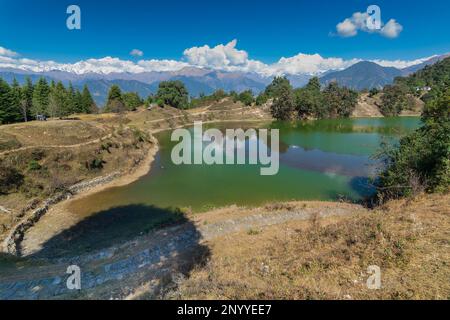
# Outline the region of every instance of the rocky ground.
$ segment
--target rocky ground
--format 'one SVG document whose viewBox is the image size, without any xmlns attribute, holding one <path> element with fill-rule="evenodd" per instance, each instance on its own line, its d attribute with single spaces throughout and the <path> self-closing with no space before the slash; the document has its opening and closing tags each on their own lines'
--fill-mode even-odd
<svg viewBox="0 0 450 320">
<path fill-rule="evenodd" d="M 366 211 L 361 206 L 346 204 L 334 204 L 312 205 L 309 209 L 306 204 L 296 203 L 281 207 L 275 211 L 271 208 L 248 209 L 232 207 L 198 215 L 184 223 L 153 232 L 127 242 L 84 255 L 54 259 L 48 258 L 33 258 L 33 252 L 27 257 L 17 259 L 4 257 L 3 267 L 0 272 L 0 299 L 92 298 L 97 299 L 122 299 L 128 297 L 139 297 L 141 291 L 146 297 L 155 298 L 173 285 L 193 268 L 205 262 L 209 256 L 208 242 L 214 239 L 244 231 L 248 233 L 252 230 L 274 225 L 281 225 L 287 221 L 306 220 L 317 217 L 353 215 Z M 69 265 L 78 265 L 82 272 L 82 290 L 73 292 L 67 289 L 66 282 L 67 276 L 66 271 Z"/>
</svg>

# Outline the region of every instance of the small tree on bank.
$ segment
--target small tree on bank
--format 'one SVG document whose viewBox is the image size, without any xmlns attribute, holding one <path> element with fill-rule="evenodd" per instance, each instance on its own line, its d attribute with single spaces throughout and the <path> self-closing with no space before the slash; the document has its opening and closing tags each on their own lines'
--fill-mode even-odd
<svg viewBox="0 0 450 320">
<path fill-rule="evenodd" d="M 186 109 L 189 104 L 189 95 L 182 81 L 164 81 L 159 84 L 158 92 L 155 97 L 155 99 L 160 106 L 168 105 L 180 109 Z"/>
<path fill-rule="evenodd" d="M 116 85 L 112 85 L 109 91 L 107 102 L 105 107 L 104 112 L 115 112 L 115 113 L 127 111 L 125 105 L 123 101 L 121 89 Z"/>
<path fill-rule="evenodd" d="M 274 101 L 271 107 L 271 112 L 272 116 L 278 120 L 290 120 L 293 118 L 293 114 L 295 110 L 294 96 L 291 88 L 286 86 L 281 88 L 277 95 L 279 95 Z"/>
</svg>

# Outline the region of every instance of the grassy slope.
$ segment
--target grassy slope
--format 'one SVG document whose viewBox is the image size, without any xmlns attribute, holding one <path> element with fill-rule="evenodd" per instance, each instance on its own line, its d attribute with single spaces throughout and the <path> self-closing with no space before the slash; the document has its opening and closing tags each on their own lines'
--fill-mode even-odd
<svg viewBox="0 0 450 320">
<path fill-rule="evenodd" d="M 23 210 L 37 204 L 44 199 L 65 188 L 79 182 L 106 175 L 119 170 L 125 172 L 134 167 L 145 157 L 151 145 L 148 140 L 140 141 L 135 131 L 150 133 L 187 125 L 199 120 L 206 121 L 225 120 L 238 121 L 248 119 L 268 119 L 268 114 L 257 107 L 245 107 L 239 103 L 234 103 L 229 99 L 225 99 L 213 105 L 185 111 L 169 107 L 155 108 L 150 111 L 142 108 L 137 111 L 121 114 L 77 115 L 78 120 L 52 120 L 44 122 L 32 121 L 31 122 L 0 126 L 0 160 L 7 170 L 12 167 L 18 170 L 25 179 L 19 188 L 10 190 L 8 194 L 0 194 L 0 205 L 13 213 L 0 211 L 0 240 L 4 237 L 10 228 L 18 222 L 24 214 Z M 85 163 L 90 163 L 95 159 L 104 161 L 101 168 L 87 168 Z M 35 169 L 30 169 L 33 164 Z"/>
<path fill-rule="evenodd" d="M 100 115 L 79 121 L 74 120 L 64 121 L 30 122 L 4 126 L 0 126 L 0 138 L 3 147 L 0 153 L 0 160 L 4 170 L 16 169 L 24 178 L 21 184 L 17 189 L 11 188 L 7 194 L 0 195 L 0 204 L 9 210 L 13 213 L 0 212 L 0 239 L 14 224 L 18 222 L 23 214 L 23 210 L 62 190 L 83 180 L 87 180 L 121 170 L 126 170 L 133 167 L 144 158 L 151 145 L 148 140 L 142 141 L 133 129 L 127 125 L 125 120 L 119 117 L 110 115 Z M 101 167 L 91 167 L 92 161 L 96 160 L 103 161 Z"/>
<path fill-rule="evenodd" d="M 191 272 L 188 279 L 178 288 L 165 297 L 171 298 L 194 299 L 216 298 L 221 299 L 434 299 L 450 299 L 450 224 L 449 195 L 424 196 L 412 201 L 404 200 L 392 202 L 382 208 L 355 216 L 312 219 L 308 222 L 292 222 L 226 236 L 212 240 L 207 244 L 211 249 L 211 256 L 207 264 Z M 370 291 L 365 284 L 369 275 L 366 272 L 368 265 L 378 265 L 381 269 L 382 289 Z"/>
</svg>

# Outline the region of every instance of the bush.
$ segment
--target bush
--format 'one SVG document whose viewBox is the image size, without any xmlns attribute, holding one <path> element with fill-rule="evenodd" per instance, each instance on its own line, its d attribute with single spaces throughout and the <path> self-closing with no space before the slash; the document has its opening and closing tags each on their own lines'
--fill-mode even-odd
<svg viewBox="0 0 450 320">
<path fill-rule="evenodd" d="M 24 180 L 24 176 L 16 169 L 14 167 L 6 166 L 2 164 L 0 164 L 0 194 L 6 194 L 12 191 L 16 190 L 22 185 Z"/>
<path fill-rule="evenodd" d="M 267 102 L 269 97 L 263 93 L 262 93 L 257 96 L 256 101 L 255 101 L 257 106 L 260 106 L 266 103 Z"/>
<path fill-rule="evenodd" d="M 381 102 L 380 112 L 385 116 L 396 116 L 400 114 L 402 110 L 414 109 L 415 101 L 413 97 L 409 94 L 407 88 L 401 85 L 387 85 L 383 90 L 383 94 L 381 98 L 382 104 Z"/>
<path fill-rule="evenodd" d="M 389 147 L 385 146 L 379 157 L 384 161 L 385 168 L 379 177 L 376 183 L 377 190 L 377 197 L 380 202 L 401 197 L 413 195 L 422 190 L 429 192 L 447 191 L 450 185 L 450 119 L 448 106 L 450 105 L 450 90 L 448 90 L 446 95 L 426 106 L 423 116 L 424 125 L 413 133 L 401 139 L 398 147 Z"/>
<path fill-rule="evenodd" d="M 186 109 L 188 106 L 188 93 L 182 81 L 176 80 L 178 81 L 162 81 L 159 85 L 158 91 L 155 97 L 158 105 L 162 106 L 167 105 L 180 109 Z"/>
<path fill-rule="evenodd" d="M 253 104 L 254 100 L 253 94 L 251 90 L 247 90 L 242 92 L 238 95 L 237 100 L 241 102 L 246 106 L 250 106 Z"/>
<path fill-rule="evenodd" d="M 42 167 L 39 163 L 39 162 L 35 160 L 31 160 L 28 165 L 28 170 L 33 171 L 37 171 L 41 169 Z"/>
<path fill-rule="evenodd" d="M 293 117 L 293 113 L 295 110 L 294 96 L 291 87 L 285 87 L 280 90 L 279 95 L 274 101 L 271 107 L 271 113 L 274 118 L 278 120 L 291 120 Z"/>
<path fill-rule="evenodd" d="M 86 161 L 85 166 L 88 170 L 98 170 L 102 169 L 104 164 L 106 163 L 103 159 L 99 158 L 95 158 L 89 161 Z"/>
</svg>

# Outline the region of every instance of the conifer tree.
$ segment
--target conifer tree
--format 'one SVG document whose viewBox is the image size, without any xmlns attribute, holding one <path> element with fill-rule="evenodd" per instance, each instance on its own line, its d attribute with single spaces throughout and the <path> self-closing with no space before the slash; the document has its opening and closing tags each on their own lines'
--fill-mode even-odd
<svg viewBox="0 0 450 320">
<path fill-rule="evenodd" d="M 76 96 L 75 90 L 71 82 L 69 82 L 69 85 L 66 94 L 67 111 L 66 115 L 73 114 L 71 113 L 76 113 L 76 107 L 77 109 L 76 102 Z"/>
<path fill-rule="evenodd" d="M 6 82 L 2 79 L 0 79 L 0 122 L 1 124 L 10 123 L 10 115 L 11 97 L 10 92 L 11 90 L 7 82 Z"/>
<path fill-rule="evenodd" d="M 69 112 L 67 108 L 67 102 L 66 98 L 67 94 L 65 88 L 61 82 L 59 82 L 51 89 L 49 99 L 49 107 L 48 109 L 50 116 L 55 117 L 59 117 L 66 116 L 70 113 Z"/>
<path fill-rule="evenodd" d="M 25 83 L 21 89 L 21 96 L 20 107 L 23 119 L 25 122 L 28 121 L 32 107 L 33 91 L 33 85 L 32 81 L 30 77 L 27 77 Z"/>
<path fill-rule="evenodd" d="M 22 118 L 20 110 L 21 98 L 22 93 L 20 85 L 16 79 L 14 78 L 11 88 L 10 95 L 10 122 L 19 122 L 23 119 Z"/>
<path fill-rule="evenodd" d="M 95 113 L 98 111 L 95 103 L 88 88 L 86 84 L 85 84 L 83 88 L 82 94 L 82 98 L 83 112 L 86 113 Z"/>
<path fill-rule="evenodd" d="M 48 115 L 47 110 L 49 103 L 49 98 L 50 88 L 45 78 L 40 78 L 37 83 L 33 90 L 32 107 L 32 115 L 35 116 L 40 114 L 44 115 Z"/>
<path fill-rule="evenodd" d="M 117 85 L 113 85 L 110 89 L 108 95 L 108 99 L 105 108 L 105 112 L 122 112 L 126 109 L 125 105 L 123 101 L 122 94 L 120 89 Z"/>
</svg>

